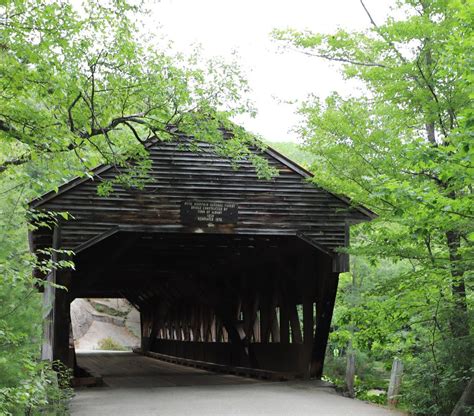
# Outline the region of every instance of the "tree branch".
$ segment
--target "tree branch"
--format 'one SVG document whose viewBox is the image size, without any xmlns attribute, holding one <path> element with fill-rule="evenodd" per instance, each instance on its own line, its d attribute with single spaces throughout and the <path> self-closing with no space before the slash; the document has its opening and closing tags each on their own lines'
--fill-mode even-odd
<svg viewBox="0 0 474 416">
<path fill-rule="evenodd" d="M 31 156 L 30 155 L 26 155 L 19 158 L 4 161 L 0 166 L 0 173 L 4 172 L 9 166 L 18 166 L 23 164 L 26 163 L 31 160 Z"/>
<path fill-rule="evenodd" d="M 444 136 L 447 137 L 447 133 L 440 113 L 441 106 L 437 95 L 432 86 L 426 77 L 422 68 L 419 62 L 419 59 L 416 60 L 416 65 L 421 76 L 430 93 L 435 101 L 437 105 L 438 109 L 437 114 L 439 123 Z"/>
<path fill-rule="evenodd" d="M 319 54 L 303 51 L 298 51 L 309 56 L 316 57 L 328 60 L 333 61 L 351 64 L 358 66 L 373 67 L 388 68 L 386 65 L 378 63 L 368 62 L 362 62 L 354 60 L 352 60 L 348 58 L 336 57 L 325 54 Z"/>
<path fill-rule="evenodd" d="M 7 133 L 12 137 L 20 141 L 23 141 L 23 138 L 21 134 L 17 129 L 7 122 L 3 120 L 0 119 L 0 131 L 3 131 Z"/>
<path fill-rule="evenodd" d="M 82 97 L 82 93 L 79 93 L 77 97 L 76 97 L 68 108 L 68 117 L 69 125 L 71 132 L 75 132 L 73 116 L 72 115 L 72 111 L 74 107 L 81 98 Z"/>
<path fill-rule="evenodd" d="M 124 121 L 123 124 L 125 124 L 132 132 L 137 141 L 141 144 L 144 145 L 144 141 L 142 140 L 138 134 L 138 133 L 134 127 L 128 121 Z"/>
</svg>

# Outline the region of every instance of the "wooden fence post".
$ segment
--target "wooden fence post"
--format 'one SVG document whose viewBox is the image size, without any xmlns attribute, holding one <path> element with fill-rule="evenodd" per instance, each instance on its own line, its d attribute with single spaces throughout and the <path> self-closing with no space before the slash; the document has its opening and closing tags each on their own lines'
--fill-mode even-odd
<svg viewBox="0 0 474 416">
<path fill-rule="evenodd" d="M 355 354 L 352 350 L 348 352 L 347 356 L 347 360 L 345 380 L 346 387 L 348 396 L 352 398 L 356 397 L 355 396 L 354 386 L 355 372 Z"/>
<path fill-rule="evenodd" d="M 401 379 L 403 371 L 403 364 L 401 360 L 396 357 L 393 362 L 392 367 L 389 386 L 387 395 L 388 397 L 388 404 L 393 407 L 397 405 L 401 383 Z"/>
</svg>

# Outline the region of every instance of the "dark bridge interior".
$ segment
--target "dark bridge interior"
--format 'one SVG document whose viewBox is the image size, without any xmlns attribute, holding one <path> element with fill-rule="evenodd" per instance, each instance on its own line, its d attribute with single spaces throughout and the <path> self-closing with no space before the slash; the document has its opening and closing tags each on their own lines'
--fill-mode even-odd
<svg viewBox="0 0 474 416">
<path fill-rule="evenodd" d="M 331 271 L 331 258 L 297 237 L 277 236 L 240 236 L 221 234 L 176 234 L 133 232 L 118 232 L 78 254 L 75 260 L 76 270 L 71 273 L 70 297 L 125 297 L 140 310 L 142 321 L 142 349 L 202 361 L 303 374 L 308 371 L 312 355 L 318 360 L 313 364 L 321 366 L 325 340 L 315 337 L 315 329 L 325 324 L 321 321 L 316 325 L 317 316 L 328 318 L 329 309 L 320 302 L 323 285 Z M 313 351 L 313 343 L 315 339 L 320 341 L 318 350 Z M 335 285 L 337 277 L 333 276 L 331 282 Z"/>
</svg>

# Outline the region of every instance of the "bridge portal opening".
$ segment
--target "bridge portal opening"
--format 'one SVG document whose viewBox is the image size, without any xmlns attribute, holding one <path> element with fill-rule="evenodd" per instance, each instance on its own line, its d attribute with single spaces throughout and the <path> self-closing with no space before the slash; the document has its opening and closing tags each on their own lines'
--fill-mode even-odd
<svg viewBox="0 0 474 416">
<path fill-rule="evenodd" d="M 70 306 L 71 328 L 71 334 L 70 347 L 74 347 L 75 352 L 110 351 L 133 351 L 133 349 L 140 347 L 141 339 L 140 315 L 138 310 L 124 298 L 77 298 L 72 301 Z"/>
<path fill-rule="evenodd" d="M 117 232 L 77 254 L 75 258 L 76 270 L 69 272 L 69 297 L 76 299 L 71 305 L 71 319 L 74 327 L 82 328 L 78 320 L 86 317 L 74 313 L 80 304 L 96 316 L 93 331 L 96 340 L 112 343 L 113 338 L 108 331 L 113 321 L 122 321 L 121 317 L 104 316 L 100 311 L 113 310 L 113 302 L 133 308 L 139 316 L 140 347 L 142 351 L 225 365 L 250 367 L 266 370 L 304 374 L 309 370 L 308 364 L 311 360 L 319 312 L 321 319 L 324 305 L 315 301 L 321 293 L 325 274 L 331 272 L 331 258 L 297 237 L 266 235 L 250 236 L 132 232 Z M 85 334 L 76 333 L 74 346 L 78 349 L 100 349 L 98 343 L 92 345 Z"/>
</svg>

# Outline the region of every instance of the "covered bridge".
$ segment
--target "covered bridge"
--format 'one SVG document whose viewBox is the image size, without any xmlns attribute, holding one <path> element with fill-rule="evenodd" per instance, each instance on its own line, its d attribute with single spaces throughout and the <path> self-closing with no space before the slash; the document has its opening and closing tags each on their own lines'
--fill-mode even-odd
<svg viewBox="0 0 474 416">
<path fill-rule="evenodd" d="M 73 218 L 59 221 L 55 229 L 41 228 L 30 233 L 31 251 L 49 248 L 74 250 L 75 270 L 59 269 L 44 278 L 69 288 L 67 292 L 47 285 L 44 292 L 45 306 L 50 305 L 45 321 L 43 358 L 58 359 L 73 367 L 69 343 L 70 322 L 69 305 L 73 299 L 81 297 L 127 298 L 140 312 L 142 350 L 228 365 L 249 367 L 321 377 L 339 273 L 347 270 L 347 257 L 336 250 L 348 245 L 349 224 L 369 220 L 372 213 L 308 182 L 311 174 L 273 149 L 257 150 L 280 174 L 269 180 L 258 179 L 252 164 L 245 160 L 239 161 L 237 170 L 230 160 L 216 155 L 205 142 L 189 147 L 190 140 L 184 138 L 172 142 L 152 141 L 148 148 L 152 163 L 151 180 L 142 191 L 115 186 L 109 197 L 98 196 L 97 186 L 101 181 L 113 179 L 117 173 L 112 166 L 101 166 L 95 170 L 94 177 L 74 180 L 32 202 L 30 207 L 39 211 L 68 211 Z"/>
</svg>

